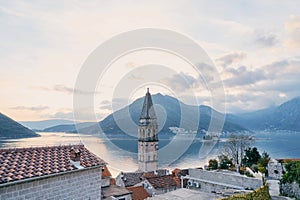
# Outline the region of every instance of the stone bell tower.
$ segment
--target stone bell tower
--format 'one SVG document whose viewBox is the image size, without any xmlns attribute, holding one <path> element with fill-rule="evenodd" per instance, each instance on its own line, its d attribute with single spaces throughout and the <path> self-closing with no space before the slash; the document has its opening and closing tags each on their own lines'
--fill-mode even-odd
<svg viewBox="0 0 300 200">
<path fill-rule="evenodd" d="M 145 96 L 142 111 L 139 119 L 138 136 L 138 158 L 139 170 L 144 172 L 157 170 L 158 160 L 158 134 L 157 136 L 158 129 L 157 120 L 155 112 L 152 101 L 151 95 L 149 92 L 149 88 L 147 88 L 147 92 Z"/>
</svg>

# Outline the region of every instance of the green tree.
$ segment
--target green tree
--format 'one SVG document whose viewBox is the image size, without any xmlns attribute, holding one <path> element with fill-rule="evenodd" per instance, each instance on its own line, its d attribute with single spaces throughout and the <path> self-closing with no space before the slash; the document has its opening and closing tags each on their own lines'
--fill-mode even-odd
<svg viewBox="0 0 300 200">
<path fill-rule="evenodd" d="M 261 158 L 259 159 L 257 164 L 263 167 L 267 167 L 270 160 L 270 157 L 268 153 L 264 151 L 262 154 Z"/>
<path fill-rule="evenodd" d="M 257 165 L 258 163 L 258 169 L 259 171 L 267 176 L 268 172 L 267 174 L 267 167 L 270 160 L 270 157 L 268 153 L 267 152 L 263 152 L 261 158 L 259 159 Z"/>
<path fill-rule="evenodd" d="M 209 166 L 208 164 L 209 169 L 213 170 L 218 169 L 218 161 L 216 159 L 212 159 L 210 160 L 209 161 Z"/>
<path fill-rule="evenodd" d="M 232 159 L 230 159 L 226 156 L 225 155 L 221 155 L 220 157 L 219 155 L 220 168 L 223 169 L 228 169 L 228 168 L 233 166 L 233 164 Z"/>
<path fill-rule="evenodd" d="M 300 161 L 293 161 L 291 162 L 287 162 L 289 163 L 285 164 L 286 173 L 283 176 L 281 180 L 281 183 L 291 183 L 295 181 L 296 182 L 299 184 L 299 188 L 300 186 Z"/>
<path fill-rule="evenodd" d="M 245 150 L 245 154 L 243 159 L 242 160 L 242 164 L 243 164 L 248 167 L 252 167 L 251 166 L 258 163 L 258 161 L 261 157 L 261 156 L 258 151 L 256 147 L 252 147 L 254 148 L 249 148 Z"/>
</svg>

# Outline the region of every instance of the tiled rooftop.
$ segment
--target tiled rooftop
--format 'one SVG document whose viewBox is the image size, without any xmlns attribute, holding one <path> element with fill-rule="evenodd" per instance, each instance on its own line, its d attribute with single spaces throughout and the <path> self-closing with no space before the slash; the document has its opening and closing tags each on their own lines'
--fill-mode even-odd
<svg viewBox="0 0 300 200">
<path fill-rule="evenodd" d="M 130 193 L 132 192 L 127 189 L 119 186 L 114 185 L 110 185 L 112 186 L 102 188 L 102 194 L 103 198 L 113 197 L 117 197 L 129 194 L 132 194 Z"/>
<path fill-rule="evenodd" d="M 165 169 L 158 169 L 158 170 L 150 172 L 133 172 L 123 173 L 123 178 L 125 186 L 126 187 L 134 186 L 135 185 L 141 182 L 143 179 L 151 177 L 163 176 L 167 174 L 167 170 Z"/>
<path fill-rule="evenodd" d="M 133 186 L 134 185 L 142 181 L 142 175 L 145 173 L 141 172 L 134 172 L 130 173 L 123 173 L 124 177 L 123 179 L 124 181 L 125 187 Z"/>
<path fill-rule="evenodd" d="M 70 163 L 70 151 L 75 149 L 80 151 L 80 165 L 85 168 L 102 165 L 106 163 L 105 162 L 89 151 L 82 145 L 67 145 L 63 146 L 39 147 L 26 148 L 4 149 L 0 149 L 0 184 L 11 182 L 34 177 L 39 177 L 47 175 L 75 170 L 78 168 Z"/>
<path fill-rule="evenodd" d="M 132 191 L 132 200 L 143 200 L 149 197 L 150 197 L 147 191 L 141 186 L 136 186 L 138 187 L 128 187 L 127 189 L 131 191 Z"/>
<path fill-rule="evenodd" d="M 178 178 L 171 175 L 165 175 L 167 176 L 163 176 L 157 177 L 147 178 L 148 182 L 156 189 L 161 188 L 167 188 L 179 186 L 180 182 L 178 182 L 174 179 L 176 178 Z"/>
</svg>

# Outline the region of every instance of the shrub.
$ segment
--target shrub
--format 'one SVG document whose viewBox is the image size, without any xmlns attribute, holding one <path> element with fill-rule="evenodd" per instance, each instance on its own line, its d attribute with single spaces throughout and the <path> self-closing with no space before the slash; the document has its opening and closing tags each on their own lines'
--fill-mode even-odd
<svg viewBox="0 0 300 200">
<path fill-rule="evenodd" d="M 209 161 L 209 166 L 208 164 L 209 169 L 213 170 L 218 169 L 218 161 L 216 159 L 212 159 L 210 160 Z"/>
<path fill-rule="evenodd" d="M 249 171 L 245 171 L 245 173 L 244 174 L 248 177 L 254 177 Z"/>
</svg>

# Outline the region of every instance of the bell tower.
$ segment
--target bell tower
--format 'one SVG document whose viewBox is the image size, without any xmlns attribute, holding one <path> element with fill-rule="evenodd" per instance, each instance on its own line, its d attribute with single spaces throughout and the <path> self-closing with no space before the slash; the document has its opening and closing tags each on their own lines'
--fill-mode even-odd
<svg viewBox="0 0 300 200">
<path fill-rule="evenodd" d="M 144 172 L 157 170 L 158 160 L 158 134 L 157 136 L 158 129 L 157 120 L 155 112 L 152 101 L 151 95 L 149 92 L 149 88 L 147 88 L 147 92 L 145 96 L 142 111 L 139 119 L 138 134 L 138 158 L 139 170 Z"/>
</svg>

